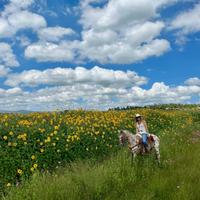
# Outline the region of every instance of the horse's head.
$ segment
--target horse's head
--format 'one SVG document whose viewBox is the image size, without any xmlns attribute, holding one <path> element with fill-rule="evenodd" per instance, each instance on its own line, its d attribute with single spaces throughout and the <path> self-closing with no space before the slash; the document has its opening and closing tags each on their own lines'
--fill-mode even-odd
<svg viewBox="0 0 200 200">
<path fill-rule="evenodd" d="M 120 145 L 124 145 L 127 139 L 127 136 L 124 130 L 119 130 L 119 143 Z"/>
</svg>

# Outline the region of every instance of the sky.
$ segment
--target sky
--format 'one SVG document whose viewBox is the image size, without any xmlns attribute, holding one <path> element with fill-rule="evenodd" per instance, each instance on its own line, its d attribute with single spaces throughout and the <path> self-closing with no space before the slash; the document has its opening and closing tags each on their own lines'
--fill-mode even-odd
<svg viewBox="0 0 200 200">
<path fill-rule="evenodd" d="M 47 111 L 69 109 L 95 109 L 104 110 L 115 107 L 134 106 L 169 103 L 200 103 L 200 61 L 199 57 L 200 47 L 200 0 L 194 0 L 63 0 L 0 0 L 0 111 L 9 111 L 27 110 L 36 111 Z"/>
</svg>

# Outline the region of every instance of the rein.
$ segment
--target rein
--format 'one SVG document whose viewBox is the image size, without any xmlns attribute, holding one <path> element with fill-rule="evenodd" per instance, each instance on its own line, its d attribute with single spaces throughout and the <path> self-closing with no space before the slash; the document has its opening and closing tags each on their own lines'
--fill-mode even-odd
<svg viewBox="0 0 200 200">
<path fill-rule="evenodd" d="M 128 148 L 131 150 L 136 147 L 140 145 L 138 144 L 135 145 L 131 147 Z"/>
</svg>

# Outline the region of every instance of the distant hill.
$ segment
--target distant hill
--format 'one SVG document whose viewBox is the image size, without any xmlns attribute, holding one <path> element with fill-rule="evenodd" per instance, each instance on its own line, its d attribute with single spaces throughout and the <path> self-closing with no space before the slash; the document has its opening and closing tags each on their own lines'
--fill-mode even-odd
<svg viewBox="0 0 200 200">
<path fill-rule="evenodd" d="M 22 110 L 16 111 L 9 111 L 1 110 L 0 113 L 16 113 L 27 114 L 30 113 L 35 111 Z"/>
<path fill-rule="evenodd" d="M 108 110 L 129 110 L 140 109 L 147 108 L 154 109 L 171 110 L 194 110 L 192 109 L 198 110 L 196 109 L 200 110 L 200 104 L 155 104 L 153 105 L 137 106 L 133 106 L 121 107 L 111 108 Z"/>
</svg>

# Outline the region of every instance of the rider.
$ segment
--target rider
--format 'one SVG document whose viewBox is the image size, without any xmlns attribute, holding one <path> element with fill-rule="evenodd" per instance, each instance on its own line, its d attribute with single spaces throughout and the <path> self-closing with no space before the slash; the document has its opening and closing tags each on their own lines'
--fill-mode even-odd
<svg viewBox="0 0 200 200">
<path fill-rule="evenodd" d="M 136 134 L 137 134 L 142 138 L 142 142 L 144 146 L 145 150 L 146 151 L 147 151 L 148 143 L 147 144 L 147 139 L 149 134 L 148 133 L 148 129 L 146 121 L 144 120 L 140 114 L 136 114 L 135 116 L 136 124 Z"/>
</svg>

